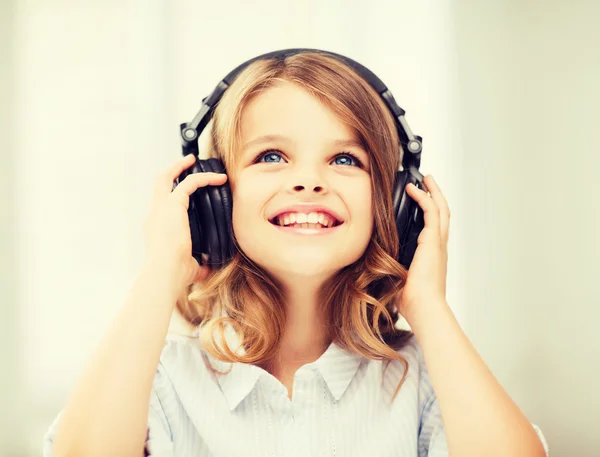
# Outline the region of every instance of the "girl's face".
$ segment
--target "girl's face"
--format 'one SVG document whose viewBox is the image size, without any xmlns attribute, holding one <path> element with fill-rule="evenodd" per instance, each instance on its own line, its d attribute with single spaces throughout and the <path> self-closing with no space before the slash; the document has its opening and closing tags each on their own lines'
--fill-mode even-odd
<svg viewBox="0 0 600 457">
<path fill-rule="evenodd" d="M 366 249 L 372 234 L 373 222 L 368 154 L 358 143 L 352 130 L 337 119 L 332 111 L 303 89 L 289 82 L 281 82 L 258 95 L 244 109 L 241 121 L 241 143 L 236 170 L 230 174 L 233 202 L 233 228 L 241 249 L 256 263 L 284 282 L 307 277 L 324 280 L 335 272 L 359 259 Z M 336 228 L 320 228 L 317 235 L 301 234 L 282 229 L 269 220 L 284 208 L 299 203 L 311 203 L 324 206 L 344 221 Z M 299 210 L 300 214 L 312 212 Z"/>
</svg>

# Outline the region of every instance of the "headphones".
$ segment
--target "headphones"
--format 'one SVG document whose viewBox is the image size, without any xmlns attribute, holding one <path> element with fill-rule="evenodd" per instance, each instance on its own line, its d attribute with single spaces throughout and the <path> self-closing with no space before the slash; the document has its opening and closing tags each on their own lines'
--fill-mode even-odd
<svg viewBox="0 0 600 457">
<path fill-rule="evenodd" d="M 178 185 L 188 174 L 208 172 L 227 173 L 221 160 L 213 158 L 199 160 L 198 140 L 201 133 L 211 119 L 214 109 L 226 90 L 245 67 L 259 59 L 282 59 L 304 52 L 315 52 L 337 58 L 360 74 L 379 94 L 392 114 L 399 134 L 400 144 L 404 146 L 405 153 L 402 162 L 403 170 L 396 171 L 393 192 L 393 212 L 399 238 L 399 251 L 398 260 L 407 270 L 411 264 L 417 245 L 417 239 L 424 226 L 424 212 L 419 206 L 406 192 L 405 187 L 411 183 L 423 190 L 423 176 L 419 170 L 422 147 L 422 138 L 412 133 L 404 117 L 405 111 L 397 105 L 391 92 L 379 78 L 367 68 L 351 59 L 333 52 L 306 48 L 293 48 L 262 54 L 243 63 L 228 74 L 202 102 L 201 108 L 191 122 L 180 124 L 183 155 L 194 154 L 196 158 L 195 164 L 183 172 L 175 181 L 174 186 Z M 200 265 L 204 264 L 203 254 L 208 255 L 206 263 L 212 267 L 221 267 L 232 258 L 234 251 L 232 221 L 232 198 L 229 185 L 227 181 L 223 185 L 198 188 L 190 197 L 188 212 L 192 245 L 192 255 Z"/>
</svg>

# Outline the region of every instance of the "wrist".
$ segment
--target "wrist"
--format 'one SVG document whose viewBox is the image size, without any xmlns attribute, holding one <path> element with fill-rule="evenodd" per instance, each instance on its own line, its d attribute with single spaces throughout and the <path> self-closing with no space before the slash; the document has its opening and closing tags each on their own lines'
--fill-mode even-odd
<svg viewBox="0 0 600 457">
<path fill-rule="evenodd" d="M 181 283 L 180 276 L 168 268 L 164 262 L 148 259 L 143 265 L 139 276 L 141 281 L 146 284 L 150 285 L 154 288 L 158 288 L 160 292 L 173 299 L 173 304 L 184 290 L 184 285 Z"/>
<path fill-rule="evenodd" d="M 427 325 L 427 322 L 444 312 L 450 310 L 448 303 L 444 300 L 431 300 L 418 303 L 416 306 L 413 306 L 402 315 L 413 331 L 415 333 L 419 332 L 423 327 Z"/>
</svg>

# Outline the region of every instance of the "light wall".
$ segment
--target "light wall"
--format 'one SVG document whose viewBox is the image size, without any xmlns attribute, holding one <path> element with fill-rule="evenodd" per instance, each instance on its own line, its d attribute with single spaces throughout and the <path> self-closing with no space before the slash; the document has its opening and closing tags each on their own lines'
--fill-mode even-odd
<svg viewBox="0 0 600 457">
<path fill-rule="evenodd" d="M 464 148 L 464 208 L 466 249 L 463 254 L 466 289 L 465 313 L 468 335 L 499 380 L 528 416 L 542 427 L 554 457 L 598 456 L 600 447 L 600 398 L 596 391 L 600 360 L 598 280 L 600 276 L 600 138 L 597 125 L 600 115 L 600 27 L 600 3 L 592 1 L 531 1 L 455 2 L 457 51 L 460 85 L 461 130 Z"/>
<path fill-rule="evenodd" d="M 348 55 L 373 70 L 392 90 L 414 132 L 424 137 L 422 172 L 434 174 L 452 207 L 448 300 L 463 327 L 495 374 L 531 420 L 543 428 L 555 456 L 592 456 L 598 412 L 588 406 L 594 395 L 592 388 L 600 339 L 591 333 L 598 310 L 591 279 L 598 277 L 598 211 L 591 197 L 600 193 L 591 177 L 597 176 L 599 141 L 593 133 L 591 121 L 598 118 L 598 66 L 592 63 L 591 44 L 600 41 L 589 25 L 598 8 L 591 4 L 507 2 L 486 3 L 385 1 L 368 10 L 363 1 L 292 2 L 228 2 L 227 14 L 220 5 L 188 1 L 73 2 L 32 0 L 1 4 L 10 27 L 3 28 L 0 48 L 9 65 L 2 66 L 0 94 L 10 103 L 2 104 L 2 226 L 2 320 L 4 408 L 0 447 L 8 456 L 40 454 L 42 435 L 63 404 L 86 360 L 121 303 L 144 257 L 142 228 L 155 175 L 179 156 L 178 125 L 194 116 L 201 101 L 224 75 L 243 61 L 261 53 L 289 47 L 316 47 Z"/>
</svg>

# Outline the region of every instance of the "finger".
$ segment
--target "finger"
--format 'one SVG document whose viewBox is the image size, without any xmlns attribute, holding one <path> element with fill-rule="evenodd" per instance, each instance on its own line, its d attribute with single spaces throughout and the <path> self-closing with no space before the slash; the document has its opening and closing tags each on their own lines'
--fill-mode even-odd
<svg viewBox="0 0 600 457">
<path fill-rule="evenodd" d="M 410 182 L 406 188 L 410 197 L 413 198 L 422 209 L 424 213 L 424 219 L 425 227 L 433 229 L 436 233 L 440 233 L 440 215 L 439 210 L 436 204 L 426 191 L 420 189 Z"/>
<path fill-rule="evenodd" d="M 449 229 L 450 211 L 447 201 L 438 185 L 432 176 L 428 175 L 424 179 L 433 199 L 439 209 L 440 217 L 440 230 L 443 240 L 447 243 Z"/>
<path fill-rule="evenodd" d="M 192 154 L 188 154 L 173 163 L 163 172 L 157 178 L 155 189 L 156 193 L 164 195 L 170 193 L 173 188 L 175 179 L 179 177 L 184 170 L 188 169 L 191 165 L 195 163 L 195 156 Z"/>
<path fill-rule="evenodd" d="M 210 185 L 223 185 L 227 180 L 227 175 L 223 173 L 207 172 L 195 173 L 187 176 L 184 180 L 179 183 L 172 193 L 173 197 L 181 200 L 187 208 L 189 204 L 189 196 L 195 192 L 198 188 Z"/>
</svg>

